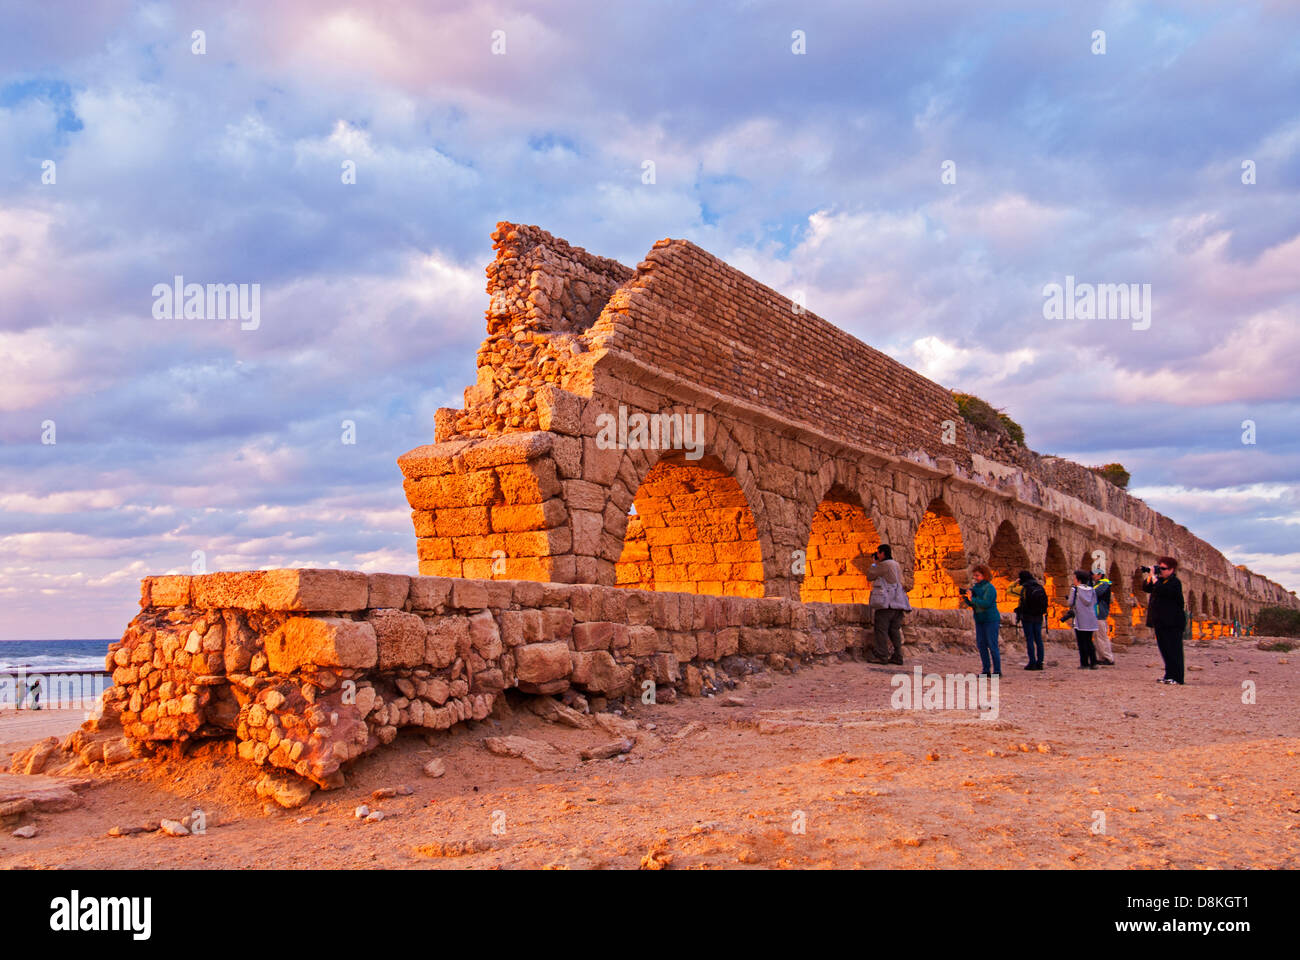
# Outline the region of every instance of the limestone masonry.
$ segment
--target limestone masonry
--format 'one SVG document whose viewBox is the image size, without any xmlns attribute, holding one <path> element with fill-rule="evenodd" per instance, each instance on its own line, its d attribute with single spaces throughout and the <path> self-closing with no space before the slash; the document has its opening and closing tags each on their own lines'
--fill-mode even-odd
<svg viewBox="0 0 1300 960">
<path fill-rule="evenodd" d="M 479 350 L 477 383 L 465 391 L 465 408 L 437 412 L 435 442 L 399 457 L 415 527 L 421 574 L 513 578 L 838 602 L 866 600 L 869 585 L 853 561 L 880 540 L 891 542 L 917 605 L 952 609 L 969 564 L 988 560 L 1002 585 L 1023 566 L 1047 577 L 1057 600 L 1064 598 L 1069 570 L 1103 566 L 1116 582 L 1118 636 L 1127 637 L 1141 614 L 1134 575 L 1157 554 L 1177 555 L 1198 633 L 1251 619 L 1264 604 L 1296 605 L 1296 598 L 1275 583 L 1230 563 L 1213 547 L 1077 463 L 1037 455 L 974 430 L 962 419 L 949 392 L 684 240 L 660 240 L 634 270 L 576 248 L 536 227 L 501 223 L 493 235 L 497 258 L 488 268 L 487 338 Z M 601 442 L 601 419 L 703 416 L 703 456 L 693 461 L 677 450 Z"/>
<path fill-rule="evenodd" d="M 904 625 L 909 650 L 970 643 L 970 613 L 958 608 L 958 591 L 973 563 L 989 563 L 1000 591 L 1024 567 L 1046 578 L 1056 628 L 1070 570 L 1104 568 L 1115 583 L 1112 632 L 1121 645 L 1144 633 L 1137 569 L 1165 552 L 1179 557 L 1195 638 L 1251 622 L 1265 605 L 1297 606 L 1297 598 L 1266 578 L 1232 565 L 1213 547 L 1078 464 L 1037 454 L 970 429 L 947 391 L 683 240 L 661 240 L 634 269 L 587 253 L 535 227 L 501 223 L 493 235 L 497 257 L 488 268 L 487 336 L 462 410 L 438 410 L 434 441 L 398 458 L 416 532 L 420 577 L 327 570 L 274 570 L 146 578 L 139 613 L 107 656 L 114 680 L 101 715 L 63 745 L 87 762 L 110 762 L 211 737 L 230 740 L 239 756 L 271 771 L 258 790 L 289 805 L 310 793 L 282 779 L 291 773 L 325 789 L 342 784 L 345 765 L 408 727 L 435 730 L 486 717 L 504 691 L 567 696 L 572 704 L 652 692 L 659 701 L 711 692 L 740 659 L 774 666 L 860 647 L 871 622 L 864 559 L 879 541 L 892 543 L 915 609 Z M 39 770 L 55 747 L 48 742 L 14 758 L 15 771 Z"/>
</svg>

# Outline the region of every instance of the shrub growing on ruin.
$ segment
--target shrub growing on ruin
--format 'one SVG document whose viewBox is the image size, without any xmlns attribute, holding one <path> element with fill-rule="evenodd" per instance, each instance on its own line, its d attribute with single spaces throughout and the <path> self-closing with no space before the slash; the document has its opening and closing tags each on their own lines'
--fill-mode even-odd
<svg viewBox="0 0 1300 960">
<path fill-rule="evenodd" d="M 1089 468 L 1099 476 L 1121 489 L 1126 489 L 1132 476 L 1121 463 L 1111 463 L 1098 467 Z"/>
<path fill-rule="evenodd" d="M 1023 428 L 1006 414 L 980 398 L 966 393 L 954 392 L 953 395 L 959 411 L 963 418 L 978 429 L 1004 435 L 1018 445 L 1025 446 L 1025 437 Z"/>
</svg>

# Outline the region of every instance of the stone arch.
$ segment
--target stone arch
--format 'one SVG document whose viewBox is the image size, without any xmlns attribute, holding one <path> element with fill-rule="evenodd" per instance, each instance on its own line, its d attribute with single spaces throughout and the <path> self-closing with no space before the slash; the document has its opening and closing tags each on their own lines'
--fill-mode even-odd
<svg viewBox="0 0 1300 960">
<path fill-rule="evenodd" d="M 868 602 L 870 593 L 870 584 L 864 572 L 869 563 L 868 558 L 881 541 L 877 529 L 856 493 L 838 483 L 832 485 L 821 500 L 811 522 L 805 557 L 805 571 L 799 595 L 804 602 Z"/>
<path fill-rule="evenodd" d="M 954 513 L 941 496 L 930 502 L 918 526 L 913 540 L 914 576 L 909 598 L 913 607 L 955 609 L 960 606 L 959 586 L 965 586 L 967 579 L 967 560 L 961 532 Z"/>
<path fill-rule="evenodd" d="M 757 579 L 764 589 L 758 596 L 771 595 L 770 587 L 778 578 L 774 576 L 775 560 L 772 539 L 763 509 L 764 500 L 746 454 L 722 423 L 709 416 L 699 459 L 689 459 L 682 450 L 662 449 L 628 449 L 623 451 L 607 489 L 608 502 L 604 514 L 604 529 L 600 536 L 600 562 L 608 567 L 594 582 L 631 587 L 644 582 L 644 568 L 635 572 L 629 567 L 619 570 L 620 563 L 652 563 L 651 542 L 655 538 L 646 532 L 652 525 L 637 506 L 639 490 L 663 460 L 689 469 L 676 473 L 679 479 L 688 476 L 695 465 L 705 464 L 715 483 L 721 483 L 716 474 L 726 475 L 736 484 L 756 536 L 759 555 L 746 563 L 756 562 L 762 565 L 762 576 Z M 685 416 L 697 412 L 684 407 L 674 407 L 659 412 Z M 733 587 L 723 593 L 748 596 L 750 587 Z M 748 575 L 758 571 L 746 571 L 745 583 L 756 582 Z M 645 560 L 638 544 L 646 542 Z M 580 534 L 575 526 L 575 542 Z M 709 477 L 700 474 L 701 482 Z"/>
<path fill-rule="evenodd" d="M 1004 612 L 1010 612 L 1014 610 L 1017 603 L 1016 599 L 1007 593 L 1007 587 L 1016 582 L 1020 569 L 1030 569 L 1030 561 L 1015 525 L 1009 520 L 1003 520 L 998 526 L 989 551 L 988 565 L 993 571 L 993 582 L 997 592 L 999 609 Z"/>
<path fill-rule="evenodd" d="M 1071 578 L 1064 551 L 1056 538 L 1049 538 L 1044 561 L 1044 585 L 1049 599 L 1048 624 L 1059 623 L 1061 615 L 1065 612 L 1068 593 Z"/>
<path fill-rule="evenodd" d="M 694 461 L 678 454 L 662 457 L 647 474 L 634 497 L 635 515 L 628 518 L 624 546 L 615 567 L 617 586 L 688 593 L 760 597 L 765 594 L 765 576 L 756 523 L 741 486 L 716 457 L 706 456 Z"/>
</svg>

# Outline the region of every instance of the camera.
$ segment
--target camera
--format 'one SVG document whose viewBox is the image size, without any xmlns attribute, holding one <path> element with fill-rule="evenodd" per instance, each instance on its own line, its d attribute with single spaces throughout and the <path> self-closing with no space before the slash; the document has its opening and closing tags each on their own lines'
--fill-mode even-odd
<svg viewBox="0 0 1300 960">
<path fill-rule="evenodd" d="M 965 587 L 959 587 L 959 594 L 964 596 L 968 593 L 968 589 Z"/>
<path fill-rule="evenodd" d="M 1149 574 L 1151 572 L 1151 568 L 1147 566 L 1141 566 L 1139 569 L 1141 573 L 1145 574 Z"/>
</svg>

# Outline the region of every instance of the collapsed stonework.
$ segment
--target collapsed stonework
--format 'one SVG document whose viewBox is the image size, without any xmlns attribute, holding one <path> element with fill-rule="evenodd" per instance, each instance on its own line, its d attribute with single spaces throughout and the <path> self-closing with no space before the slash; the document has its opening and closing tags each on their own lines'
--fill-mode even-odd
<svg viewBox="0 0 1300 960">
<path fill-rule="evenodd" d="M 140 612 L 105 658 L 114 681 L 91 728 L 109 738 L 85 761 L 113 762 L 207 739 L 233 739 L 240 759 L 296 774 L 325 789 L 343 785 L 343 765 L 394 739 L 400 729 L 446 730 L 457 723 L 486 718 L 504 690 L 540 695 L 578 692 L 589 698 L 647 697 L 661 702 L 720 688 L 718 673 L 737 655 L 780 665 L 787 658 L 810 659 L 862 646 L 866 611 L 860 606 L 657 592 L 592 585 L 480 580 L 322 570 L 287 569 L 144 579 Z M 953 625 L 924 619 L 932 641 L 958 642 Z M 101 740 L 77 736 L 69 748 L 80 754 Z M 30 772 L 32 754 L 18 754 L 13 770 Z"/>
<path fill-rule="evenodd" d="M 438 410 L 434 440 L 398 458 L 415 528 L 420 577 L 333 570 L 272 570 L 145 578 L 140 612 L 107 654 L 115 685 L 104 694 L 103 714 L 63 745 L 87 762 L 124 759 L 205 740 L 228 740 L 245 760 L 327 789 L 341 785 L 346 765 L 410 728 L 434 731 L 486 717 L 505 692 L 609 698 L 652 694 L 657 701 L 710 692 L 737 657 L 781 665 L 862 648 L 871 620 L 864 558 L 881 542 L 892 543 L 914 605 L 904 630 L 910 650 L 970 644 L 971 620 L 957 598 L 972 563 L 988 562 L 1001 589 L 1024 567 L 1045 578 L 1056 627 L 1070 570 L 1101 567 L 1116 584 L 1111 633 L 1121 645 L 1144 632 L 1137 568 L 1159 553 L 1180 558 L 1194 638 L 1221 633 L 1269 604 L 1300 605 L 1283 587 L 1228 561 L 1216 549 L 1080 465 L 1014 447 L 968 426 L 945 390 L 685 241 L 661 240 L 635 269 L 591 255 L 533 227 L 502 223 L 493 235 L 498 256 L 488 269 L 487 335 L 463 410 Z M 267 776 L 264 791 L 287 805 L 302 802 L 310 792 Z M 48 742 L 14 758 L 16 772 L 42 766 L 55 746 Z"/>
</svg>

